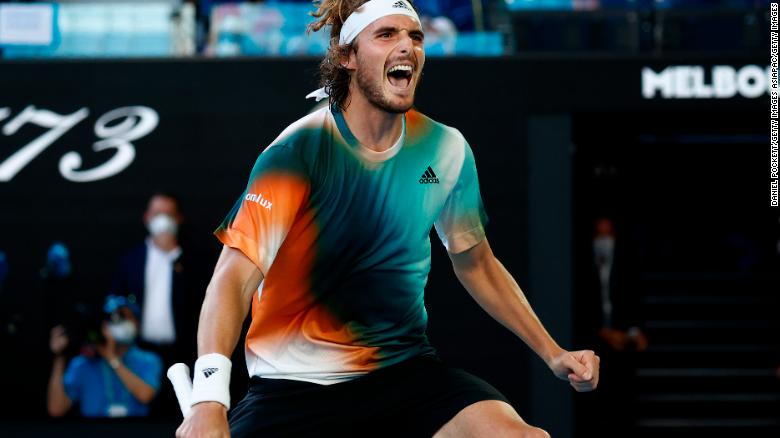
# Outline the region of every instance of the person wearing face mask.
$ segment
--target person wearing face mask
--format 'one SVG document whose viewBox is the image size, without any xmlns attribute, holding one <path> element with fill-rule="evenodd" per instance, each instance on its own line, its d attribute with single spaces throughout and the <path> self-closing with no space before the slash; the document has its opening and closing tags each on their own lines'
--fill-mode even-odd
<svg viewBox="0 0 780 438">
<path fill-rule="evenodd" d="M 583 286 L 577 296 L 578 336 L 582 345 L 596 345 L 602 356 L 602 369 L 610 378 L 603 381 L 599 392 L 581 400 L 578 410 L 585 429 L 604 436 L 631 436 L 634 420 L 633 413 L 625 411 L 625 401 L 634 399 L 637 353 L 648 349 L 648 340 L 641 328 L 639 264 L 628 235 L 616 226 L 616 221 L 608 216 L 598 216 L 593 223 L 591 238 L 582 248 L 579 283 Z M 610 412 L 615 415 L 597 415 L 598 412 Z"/>
<path fill-rule="evenodd" d="M 600 338 L 613 350 L 617 351 L 634 350 L 641 351 L 647 348 L 647 339 L 638 326 L 636 315 L 636 299 L 638 295 L 636 290 L 630 290 L 636 286 L 636 273 L 626 259 L 625 252 L 621 250 L 622 260 L 616 260 L 616 234 L 614 225 L 611 219 L 603 217 L 596 220 L 593 242 L 593 266 L 596 274 L 601 307 L 601 327 L 599 331 Z"/>
<path fill-rule="evenodd" d="M 143 243 L 133 248 L 122 256 L 114 276 L 111 291 L 112 293 L 135 297 L 140 308 L 138 342 L 141 347 L 160 355 L 165 367 L 195 355 L 195 336 L 200 305 L 207 280 L 199 276 L 200 269 L 194 268 L 180 244 L 179 228 L 183 221 L 178 198 L 167 192 L 158 192 L 150 197 L 142 219 L 148 233 Z M 177 415 L 175 397 L 171 388 L 166 385 L 152 407 L 152 415 L 172 416 Z"/>
<path fill-rule="evenodd" d="M 187 278 L 190 273 L 185 268 L 187 263 L 178 239 L 178 231 L 183 219 L 177 198 L 167 192 L 157 192 L 149 199 L 143 219 L 148 234 L 144 242 L 122 256 L 112 284 L 112 293 L 135 297 L 140 308 L 139 345 L 158 353 L 166 364 L 172 363 L 187 353 L 181 347 L 195 329 L 200 298 L 195 296 L 200 288 L 190 285 Z"/>
<path fill-rule="evenodd" d="M 49 414 L 54 417 L 64 416 L 76 401 L 83 417 L 107 417 L 148 416 L 149 405 L 156 395 L 160 386 L 162 373 L 162 362 L 156 354 L 141 349 L 135 345 L 138 329 L 138 307 L 124 296 L 110 295 L 106 300 L 104 310 L 107 317 L 101 324 L 101 340 L 84 349 L 65 366 L 64 352 L 69 342 L 69 338 L 63 326 L 55 326 L 51 331 L 50 348 L 55 356 L 48 387 L 47 406 Z"/>
</svg>

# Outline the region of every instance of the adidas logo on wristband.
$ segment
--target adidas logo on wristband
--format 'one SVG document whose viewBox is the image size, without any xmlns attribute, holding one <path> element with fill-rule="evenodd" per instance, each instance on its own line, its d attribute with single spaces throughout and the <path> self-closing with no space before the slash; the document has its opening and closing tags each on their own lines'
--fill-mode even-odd
<svg viewBox="0 0 780 438">
<path fill-rule="evenodd" d="M 195 364 L 196 371 L 193 382 L 190 400 L 190 407 L 201 402 L 213 401 L 222 404 L 226 409 L 230 409 L 230 396 L 229 387 L 232 364 L 229 358 L 218 353 L 209 353 L 199 357 Z"/>
</svg>

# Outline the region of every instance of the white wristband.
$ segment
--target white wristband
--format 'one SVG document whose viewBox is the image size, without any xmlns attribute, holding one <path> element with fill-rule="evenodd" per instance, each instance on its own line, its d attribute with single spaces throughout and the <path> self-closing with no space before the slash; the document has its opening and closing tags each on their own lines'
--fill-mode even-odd
<svg viewBox="0 0 780 438">
<path fill-rule="evenodd" d="M 217 353 L 211 353 L 202 356 L 196 361 L 194 371 L 193 388 L 190 401 L 192 406 L 200 402 L 213 401 L 221 403 L 228 409 L 230 408 L 230 397 L 229 386 L 232 364 L 229 358 Z"/>
</svg>

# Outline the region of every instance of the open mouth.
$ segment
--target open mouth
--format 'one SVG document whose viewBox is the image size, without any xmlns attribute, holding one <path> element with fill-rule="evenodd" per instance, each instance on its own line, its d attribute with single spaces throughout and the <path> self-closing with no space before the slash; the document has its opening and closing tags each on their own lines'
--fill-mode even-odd
<svg viewBox="0 0 780 438">
<path fill-rule="evenodd" d="M 413 71 L 413 66 L 409 65 L 395 65 L 388 70 L 387 74 L 388 80 L 392 86 L 399 88 L 407 88 L 411 82 Z"/>
</svg>

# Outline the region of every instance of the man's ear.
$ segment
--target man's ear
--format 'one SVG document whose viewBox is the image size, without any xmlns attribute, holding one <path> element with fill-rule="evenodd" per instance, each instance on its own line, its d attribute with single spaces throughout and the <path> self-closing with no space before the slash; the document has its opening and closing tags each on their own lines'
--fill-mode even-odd
<svg viewBox="0 0 780 438">
<path fill-rule="evenodd" d="M 341 62 L 341 66 L 346 69 L 351 70 L 355 70 L 357 67 L 357 57 L 356 50 L 352 47 L 350 47 L 346 54 L 342 57 Z"/>
</svg>

